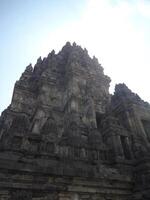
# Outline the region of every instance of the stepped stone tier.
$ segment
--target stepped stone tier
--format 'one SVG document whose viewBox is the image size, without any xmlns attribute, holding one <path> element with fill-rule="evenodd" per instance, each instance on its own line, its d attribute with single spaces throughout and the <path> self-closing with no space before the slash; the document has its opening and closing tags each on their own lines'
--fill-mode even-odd
<svg viewBox="0 0 150 200">
<path fill-rule="evenodd" d="M 110 78 L 103 73 L 103 69 L 95 57 L 90 58 L 87 51 L 74 43 L 72 46 L 68 41 L 58 54 L 53 51 L 44 59 L 39 58 L 33 69 L 31 65 L 27 66 L 20 78 L 15 85 L 11 104 L 2 114 L 0 120 L 0 200 L 150 200 L 150 105 L 142 100 L 138 95 L 133 93 L 125 84 L 120 84 L 116 85 L 114 95 L 109 95 L 109 90 Z"/>
</svg>

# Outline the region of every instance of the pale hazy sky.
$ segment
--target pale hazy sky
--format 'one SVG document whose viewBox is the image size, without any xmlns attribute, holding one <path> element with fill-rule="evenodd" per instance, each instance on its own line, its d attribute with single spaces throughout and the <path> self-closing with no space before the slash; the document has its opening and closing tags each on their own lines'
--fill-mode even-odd
<svg viewBox="0 0 150 200">
<path fill-rule="evenodd" d="M 15 81 L 18 80 L 21 74 L 29 63 L 35 64 L 36 61 L 39 56 L 45 57 L 53 49 L 55 49 L 57 53 L 67 41 L 74 42 L 86 48 L 91 56 L 95 55 L 104 68 L 104 73 L 111 77 L 112 81 L 110 91 L 113 92 L 114 84 L 122 82 L 126 83 L 129 88 L 140 95 L 144 100 L 150 102 L 150 58 L 149 54 L 150 50 L 150 0 L 0 0 L 0 112 L 6 108 L 10 104 Z"/>
</svg>

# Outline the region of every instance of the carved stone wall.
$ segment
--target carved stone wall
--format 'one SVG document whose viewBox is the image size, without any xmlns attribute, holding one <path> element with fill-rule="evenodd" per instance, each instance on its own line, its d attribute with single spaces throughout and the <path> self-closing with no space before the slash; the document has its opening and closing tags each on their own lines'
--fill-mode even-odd
<svg viewBox="0 0 150 200">
<path fill-rule="evenodd" d="M 114 95 L 109 95 L 109 88 L 110 78 L 103 73 L 103 69 L 95 57 L 90 58 L 87 51 L 74 43 L 72 46 L 68 41 L 58 54 L 53 51 L 44 59 L 39 58 L 33 69 L 31 64 L 27 67 L 15 85 L 11 104 L 2 114 L 0 118 L 0 199 L 3 200 L 68 200 L 143 200 L 150 199 L 150 172 L 149 174 L 150 164 L 149 154 L 150 146 L 150 105 L 142 100 L 135 94 L 124 84 L 117 84 Z"/>
</svg>

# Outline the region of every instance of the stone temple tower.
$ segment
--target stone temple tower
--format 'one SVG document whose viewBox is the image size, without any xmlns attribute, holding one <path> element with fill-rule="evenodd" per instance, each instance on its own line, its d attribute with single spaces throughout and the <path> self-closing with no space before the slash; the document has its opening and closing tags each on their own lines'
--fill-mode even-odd
<svg viewBox="0 0 150 200">
<path fill-rule="evenodd" d="M 90 58 L 87 51 L 74 43 L 71 45 L 68 41 L 59 53 L 55 54 L 54 50 L 44 59 L 39 58 L 33 69 L 31 64 L 27 67 L 15 85 L 11 104 L 3 112 L 0 118 L 0 200 L 110 200 L 150 200 L 150 105 L 142 100 L 138 95 L 133 93 L 125 84 L 120 84 L 116 85 L 114 95 L 109 95 L 109 90 L 110 78 L 104 74 L 103 69 L 95 57 Z"/>
</svg>

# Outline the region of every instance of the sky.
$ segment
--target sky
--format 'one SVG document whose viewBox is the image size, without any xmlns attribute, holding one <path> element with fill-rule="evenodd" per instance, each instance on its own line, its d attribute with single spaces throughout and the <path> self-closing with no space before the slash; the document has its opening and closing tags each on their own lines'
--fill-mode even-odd
<svg viewBox="0 0 150 200">
<path fill-rule="evenodd" d="M 133 92 L 138 93 L 140 97 L 146 101 L 150 102 L 150 58 L 149 54 L 150 50 L 150 0 L 0 0 L 0 113 L 11 103 L 12 94 L 15 82 L 20 77 L 26 66 L 30 63 L 34 65 L 39 57 L 46 57 L 51 50 L 55 49 L 56 53 L 62 48 L 67 41 L 75 42 L 88 50 L 90 56 L 96 56 L 101 64 L 104 68 L 104 73 L 111 77 L 110 91 L 112 94 L 116 83 L 125 83 Z"/>
</svg>

